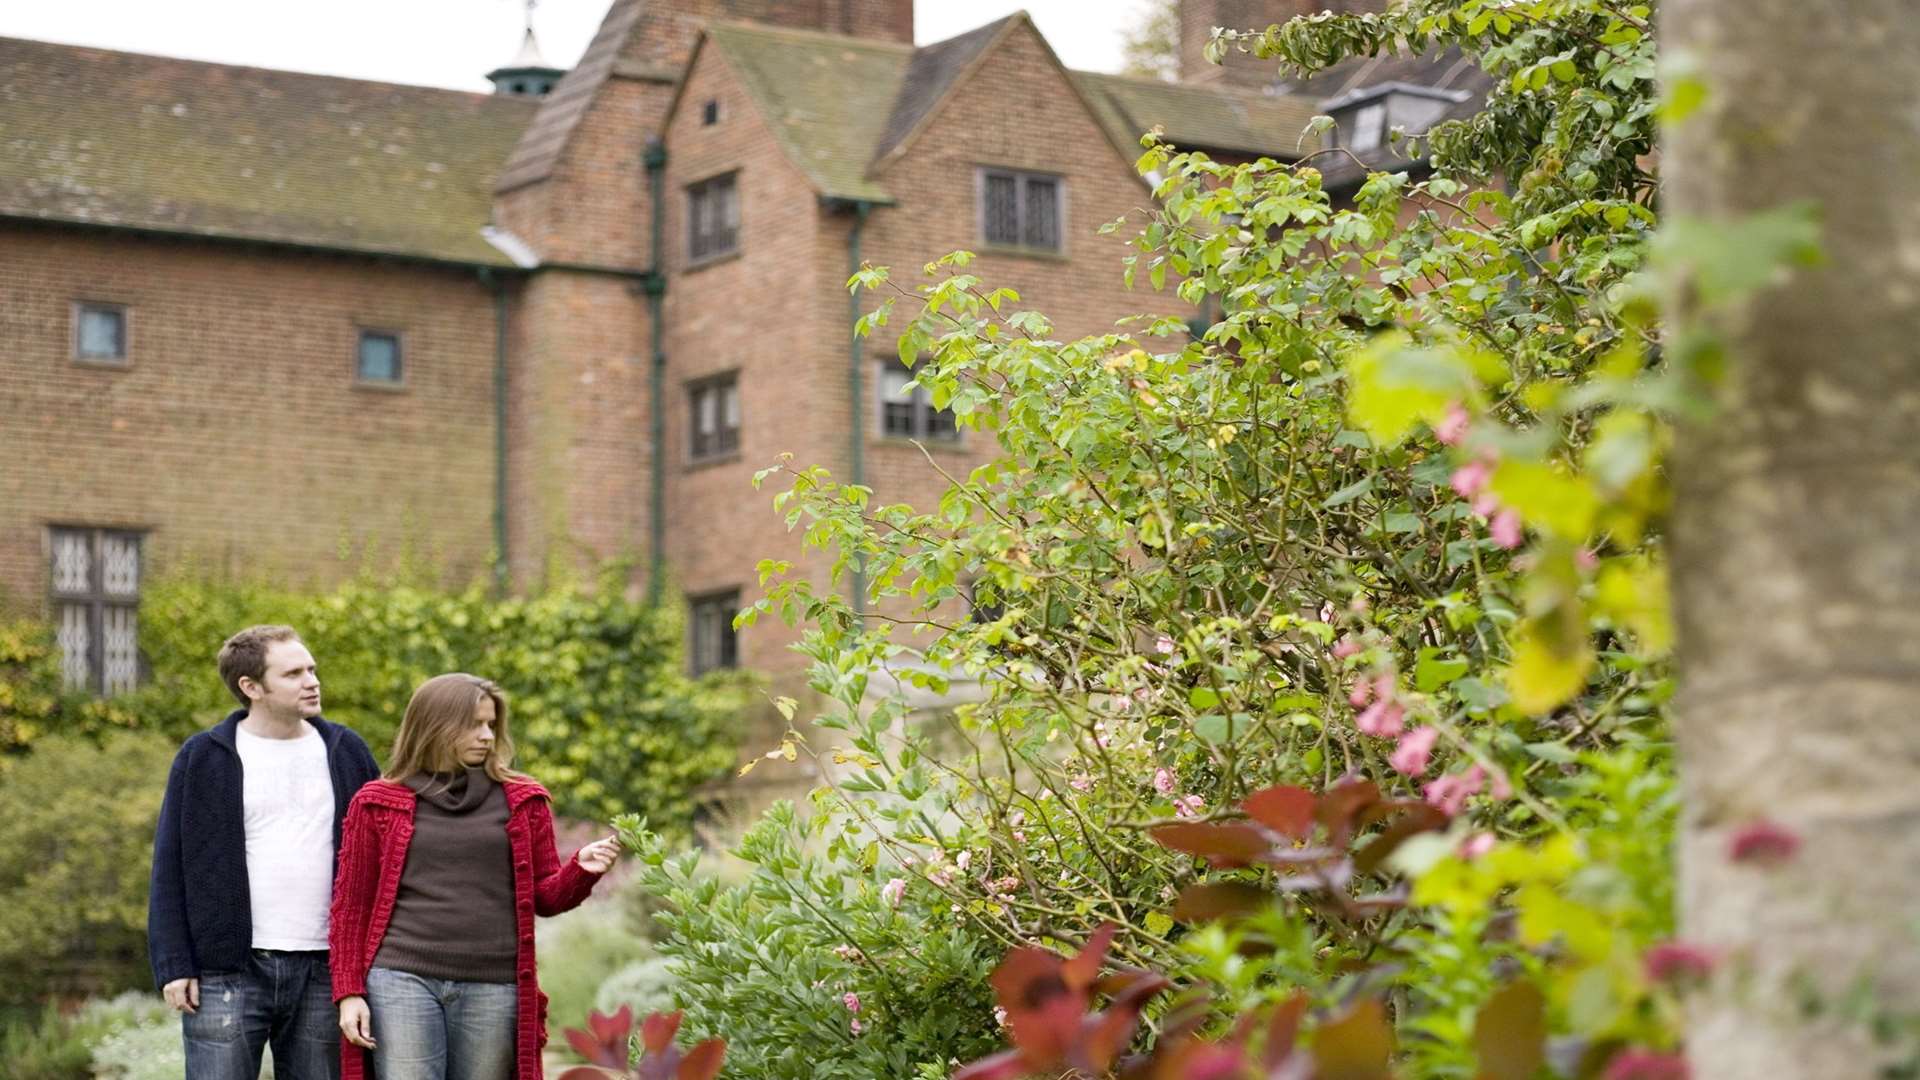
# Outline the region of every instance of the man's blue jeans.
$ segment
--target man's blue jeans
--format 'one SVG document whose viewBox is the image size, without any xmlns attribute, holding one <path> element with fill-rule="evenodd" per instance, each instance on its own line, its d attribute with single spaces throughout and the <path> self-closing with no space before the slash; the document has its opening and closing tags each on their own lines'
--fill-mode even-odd
<svg viewBox="0 0 1920 1080">
<path fill-rule="evenodd" d="M 514 1066 L 517 988 L 513 983 L 487 983 L 430 978 L 376 966 L 368 974 L 366 985 L 374 1043 L 373 1064 L 378 1080 L 510 1080 Z"/>
<path fill-rule="evenodd" d="M 201 974 L 198 1010 L 182 1015 L 187 1080 L 258 1080 L 264 1048 L 270 1045 L 276 1080 L 337 1080 L 340 1074 L 337 1011 L 332 1003 L 328 953 L 253 950 L 246 971 Z"/>
</svg>

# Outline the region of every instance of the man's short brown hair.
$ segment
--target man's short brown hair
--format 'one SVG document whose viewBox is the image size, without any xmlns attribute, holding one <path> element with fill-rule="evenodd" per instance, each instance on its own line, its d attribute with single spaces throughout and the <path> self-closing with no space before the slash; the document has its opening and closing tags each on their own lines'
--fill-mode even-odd
<svg viewBox="0 0 1920 1080">
<path fill-rule="evenodd" d="M 267 651 L 271 644 L 284 641 L 301 641 L 299 635 L 290 627 L 282 625 L 257 625 L 245 629 L 231 636 L 220 649 L 217 662 L 221 679 L 242 707 L 251 706 L 251 701 L 238 685 L 241 678 L 249 678 L 258 683 L 264 683 Z"/>
</svg>

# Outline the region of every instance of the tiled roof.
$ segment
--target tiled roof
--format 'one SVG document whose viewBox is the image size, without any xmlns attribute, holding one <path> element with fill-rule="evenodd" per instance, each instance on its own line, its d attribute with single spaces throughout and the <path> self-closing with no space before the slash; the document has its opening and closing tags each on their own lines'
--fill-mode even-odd
<svg viewBox="0 0 1920 1080">
<path fill-rule="evenodd" d="M 791 161 L 809 177 L 821 195 L 891 203 L 889 192 L 866 175 L 916 50 L 903 44 L 815 32 L 752 25 L 715 23 L 709 26 L 705 47 L 717 47 L 733 67 Z"/>
<path fill-rule="evenodd" d="M 464 92 L 387 84 L 0 38 L 0 215 L 299 244 L 478 264 L 507 265 L 509 260 L 480 236 L 489 219 L 494 178 L 534 108 L 530 102 Z"/>
<path fill-rule="evenodd" d="M 601 87 L 613 73 L 621 51 L 645 7 L 645 0 L 615 0 L 578 64 L 567 72 L 539 104 L 538 111 L 520 136 L 500 173 L 496 188 L 503 192 L 548 178 L 557 165 L 569 138 Z"/>
<path fill-rule="evenodd" d="M 1318 110 L 1311 98 L 1277 96 L 1223 87 L 1198 87 L 1155 80 L 1087 72 L 1073 73 L 1101 122 L 1119 144 L 1132 150 L 1145 132 L 1159 126 L 1167 139 L 1181 149 L 1217 150 L 1292 159 L 1317 147 L 1316 138 L 1302 133 Z"/>
<path fill-rule="evenodd" d="M 915 50 L 891 110 L 883 135 L 872 157 L 876 162 L 903 146 L 926 120 L 961 75 L 979 58 L 1010 24 L 1023 16 L 1014 14 L 938 43 Z"/>
</svg>

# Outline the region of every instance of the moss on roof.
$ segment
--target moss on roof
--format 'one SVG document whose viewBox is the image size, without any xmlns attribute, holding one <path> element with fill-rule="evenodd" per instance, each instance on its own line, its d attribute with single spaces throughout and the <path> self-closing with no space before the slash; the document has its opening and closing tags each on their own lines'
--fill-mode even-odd
<svg viewBox="0 0 1920 1080">
<path fill-rule="evenodd" d="M 891 203 L 891 194 L 866 176 L 915 50 L 903 44 L 812 32 L 736 24 L 712 24 L 708 29 L 708 44 L 719 49 L 740 78 L 793 163 L 808 175 L 821 195 Z"/>
<path fill-rule="evenodd" d="M 479 233 L 490 217 L 492 183 L 535 106 L 525 100 L 0 38 L 0 215 L 308 245 L 489 265 L 510 264 Z"/>
<path fill-rule="evenodd" d="M 1197 87 L 1155 80 L 1090 72 L 1073 73 L 1103 126 L 1124 146 L 1137 146 L 1141 135 L 1159 126 L 1169 141 L 1182 148 L 1233 152 L 1290 159 L 1317 148 L 1317 140 L 1309 136 L 1302 142 L 1302 133 L 1318 109 L 1311 98 L 1268 95 L 1223 87 Z"/>
</svg>

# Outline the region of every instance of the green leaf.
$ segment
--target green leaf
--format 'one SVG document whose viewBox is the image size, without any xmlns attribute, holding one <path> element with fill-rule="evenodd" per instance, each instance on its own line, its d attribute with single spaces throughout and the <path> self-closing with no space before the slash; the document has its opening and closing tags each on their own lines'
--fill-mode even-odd
<svg viewBox="0 0 1920 1080">
<path fill-rule="evenodd" d="M 1340 506 L 1352 501 L 1371 491 L 1374 483 L 1374 478 L 1369 476 L 1344 487 L 1329 495 L 1322 503 L 1322 508 L 1328 509 Z"/>
<path fill-rule="evenodd" d="M 1515 459 L 1501 461 L 1493 475 L 1489 488 L 1502 504 L 1515 510 L 1530 525 L 1576 543 L 1583 542 L 1589 537 L 1600 503 L 1590 481 L 1583 476 L 1573 475 L 1544 462 Z"/>
<path fill-rule="evenodd" d="M 1416 661 L 1415 680 L 1416 689 L 1424 693 L 1431 693 L 1462 677 L 1470 668 L 1469 660 L 1458 658 L 1439 658 L 1435 649 L 1421 649 L 1420 658 Z"/>
</svg>

